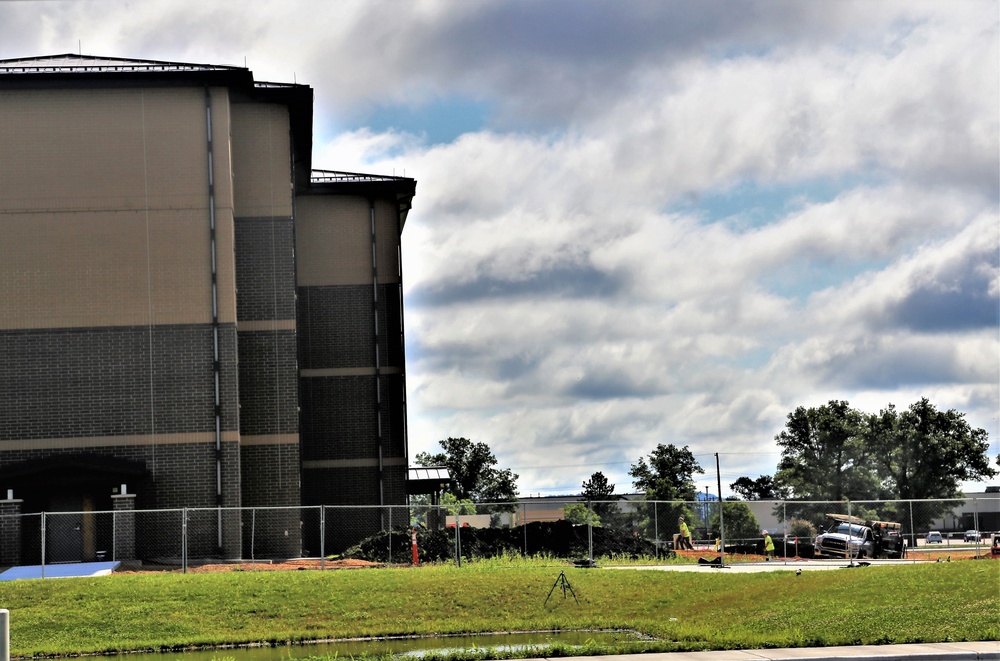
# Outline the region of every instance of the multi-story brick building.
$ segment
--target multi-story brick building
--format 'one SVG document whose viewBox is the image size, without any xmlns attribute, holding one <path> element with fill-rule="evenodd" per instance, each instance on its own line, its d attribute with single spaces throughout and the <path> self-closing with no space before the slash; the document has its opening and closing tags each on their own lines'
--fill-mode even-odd
<svg viewBox="0 0 1000 661">
<path fill-rule="evenodd" d="M 312 170 L 312 90 L 308 85 L 256 82 L 248 68 L 60 55 L 0 61 L 0 494 L 10 490 L 24 512 L 112 510 L 112 497 L 126 484 L 137 509 L 214 508 L 194 552 L 239 557 L 242 542 L 236 506 L 405 503 L 406 445 L 400 235 L 416 187 L 413 179 Z M 273 525 L 293 531 L 273 554 L 293 555 L 301 544 L 295 513 Z M 102 545 L 85 526 L 69 560 Z"/>
</svg>

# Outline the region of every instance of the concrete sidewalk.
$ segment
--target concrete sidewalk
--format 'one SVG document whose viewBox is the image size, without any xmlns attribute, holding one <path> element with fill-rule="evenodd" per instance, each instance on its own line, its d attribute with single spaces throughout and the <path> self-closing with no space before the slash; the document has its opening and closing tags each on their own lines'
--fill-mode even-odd
<svg viewBox="0 0 1000 661">
<path fill-rule="evenodd" d="M 693 652 L 659 653 L 636 655 L 613 655 L 597 657 L 574 657 L 573 661 L 588 659 L 595 661 L 834 661 L 838 660 L 859 661 L 1000 661 L 1000 642 L 996 641 L 981 642 L 941 643 L 823 647 Z"/>
<path fill-rule="evenodd" d="M 798 570 L 807 571 L 845 569 L 852 569 L 844 560 L 807 560 L 791 562 L 778 561 L 772 562 L 741 562 L 729 563 L 723 566 L 710 564 L 674 564 L 652 565 L 624 565 L 603 567 L 603 569 L 653 571 L 668 571 L 714 573 L 751 573 L 777 571 L 794 571 Z M 873 564 L 877 565 L 894 563 L 898 561 L 872 561 L 852 568 L 863 569 Z"/>
</svg>

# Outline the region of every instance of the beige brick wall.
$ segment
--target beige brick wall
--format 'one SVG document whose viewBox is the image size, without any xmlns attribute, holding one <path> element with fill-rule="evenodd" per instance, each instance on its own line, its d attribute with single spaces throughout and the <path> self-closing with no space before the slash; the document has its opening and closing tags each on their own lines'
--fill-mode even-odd
<svg viewBox="0 0 1000 661">
<path fill-rule="evenodd" d="M 400 282 L 399 263 L 400 230 L 398 222 L 396 205 L 385 201 L 377 201 L 375 205 L 375 216 L 377 239 L 378 261 L 378 280 L 380 284 L 391 284 Z"/>
<path fill-rule="evenodd" d="M 236 217 L 290 217 L 292 213 L 292 189 L 290 127 L 287 107 L 267 104 L 239 103 L 232 106 L 233 181 Z"/>
<path fill-rule="evenodd" d="M 372 278 L 371 221 L 368 200 L 362 197 L 309 195 L 296 198 L 296 249 L 298 286 L 348 285 L 371 284 Z M 399 282 L 398 265 L 399 236 L 395 210 L 391 203 L 377 201 L 375 209 L 379 284 Z"/>
<path fill-rule="evenodd" d="M 211 319 L 206 111 L 204 89 L 66 90 L 6 91 L 0 94 L 0 211 L 0 329 L 153 324 L 203 323 Z M 229 146 L 228 91 L 213 90 L 214 155 L 220 321 L 235 322 L 232 198 Z"/>
</svg>

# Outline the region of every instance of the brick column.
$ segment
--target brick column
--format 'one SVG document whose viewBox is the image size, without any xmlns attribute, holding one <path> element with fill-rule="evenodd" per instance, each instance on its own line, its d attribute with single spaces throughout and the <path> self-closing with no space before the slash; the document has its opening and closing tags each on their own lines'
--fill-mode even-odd
<svg viewBox="0 0 1000 661">
<path fill-rule="evenodd" d="M 114 527 L 114 551 L 113 560 L 122 561 L 135 561 L 135 516 L 134 512 L 135 502 L 135 494 L 121 493 L 111 495 L 113 505 Z"/>
<path fill-rule="evenodd" d="M 23 499 L 13 499 L 13 493 L 10 489 L 6 495 L 6 499 L 0 501 L 0 565 L 7 566 L 18 566 L 21 562 L 21 512 Z"/>
</svg>

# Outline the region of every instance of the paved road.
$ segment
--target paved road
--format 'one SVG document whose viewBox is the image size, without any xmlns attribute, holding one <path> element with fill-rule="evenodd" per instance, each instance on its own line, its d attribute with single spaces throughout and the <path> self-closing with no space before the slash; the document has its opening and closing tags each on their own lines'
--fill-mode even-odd
<svg viewBox="0 0 1000 661">
<path fill-rule="evenodd" d="M 659 570 L 740 573 L 772 571 L 793 571 L 797 570 L 808 571 L 842 569 L 865 569 L 870 567 L 918 564 L 933 562 L 926 560 L 855 560 L 853 568 L 845 559 L 821 559 L 787 560 L 779 559 L 771 562 L 746 562 L 740 561 L 728 563 L 723 567 L 705 564 L 684 564 L 633 566 L 609 566 L 608 569 Z"/>
</svg>

